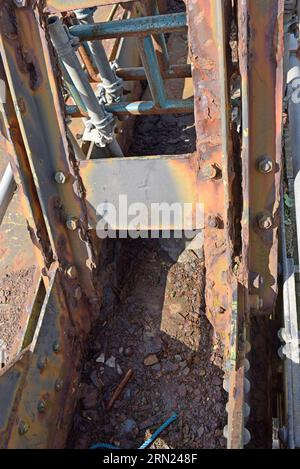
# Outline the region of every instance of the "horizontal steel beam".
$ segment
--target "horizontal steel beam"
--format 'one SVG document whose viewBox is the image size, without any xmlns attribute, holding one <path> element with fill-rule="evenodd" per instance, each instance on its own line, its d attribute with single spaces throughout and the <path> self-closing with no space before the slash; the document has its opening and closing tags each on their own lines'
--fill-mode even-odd
<svg viewBox="0 0 300 469">
<path fill-rule="evenodd" d="M 124 20 L 101 23 L 96 23 L 92 25 L 80 25 L 72 26 L 70 29 L 71 34 L 77 37 L 82 41 L 89 41 L 132 36 L 146 36 L 150 34 L 165 33 L 183 31 L 187 31 L 187 20 L 185 12 L 173 14 L 138 18 L 133 18 Z"/>
<path fill-rule="evenodd" d="M 193 99 L 186 99 L 184 100 L 174 100 L 166 101 L 163 108 L 156 108 L 152 101 L 140 101 L 129 103 L 127 102 L 115 103 L 105 106 L 107 111 L 115 115 L 156 115 L 180 113 L 192 113 L 194 109 L 194 104 Z M 68 105 L 66 108 L 68 114 L 72 117 L 80 117 L 84 115 L 80 112 L 79 108 L 75 105 Z"/>
<path fill-rule="evenodd" d="M 153 206 L 155 204 L 180 204 L 183 208 L 183 204 L 190 204 L 184 214 L 184 220 L 193 220 L 196 228 L 201 228 L 195 219 L 198 197 L 197 187 L 198 169 L 195 164 L 194 155 L 136 157 L 103 159 L 80 162 L 80 174 L 86 189 L 86 199 L 88 207 L 88 213 L 89 223 L 92 228 L 96 228 L 97 224 L 102 219 L 102 211 L 98 208 L 111 204 L 115 207 L 117 216 L 115 221 L 115 225 L 111 225 L 114 230 L 121 231 L 129 229 L 127 224 L 126 213 L 123 203 L 119 197 L 126 198 L 126 206 L 132 208 L 137 205 L 146 207 L 150 215 L 152 206 L 158 217 L 160 208 Z M 144 219 L 141 230 L 180 230 L 180 224 L 171 216 L 169 220 L 156 219 L 160 221 L 156 224 L 154 219 Z M 198 220 L 201 226 L 202 221 Z"/>
<path fill-rule="evenodd" d="M 170 65 L 170 68 L 167 70 L 162 70 L 161 74 L 164 79 L 191 78 L 192 76 L 191 65 L 187 64 L 185 65 Z M 131 67 L 129 68 L 119 68 L 115 71 L 119 77 L 126 81 L 138 81 L 147 80 L 145 71 L 143 67 Z"/>
<path fill-rule="evenodd" d="M 126 4 L 127 3 L 132 3 L 134 0 L 46 0 L 46 7 L 47 11 L 54 12 L 61 12 L 68 11 L 76 9 L 86 8 L 95 6 L 101 6 L 118 4 L 122 3 Z"/>
</svg>

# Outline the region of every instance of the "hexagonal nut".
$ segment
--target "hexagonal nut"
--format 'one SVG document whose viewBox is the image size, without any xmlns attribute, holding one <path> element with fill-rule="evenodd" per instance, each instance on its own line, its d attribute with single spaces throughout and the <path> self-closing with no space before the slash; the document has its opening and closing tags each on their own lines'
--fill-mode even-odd
<svg viewBox="0 0 300 469">
<path fill-rule="evenodd" d="M 21 436 L 25 435 L 29 430 L 29 426 L 26 422 L 22 421 L 21 421 L 19 425 L 18 431 Z"/>
<path fill-rule="evenodd" d="M 57 171 L 55 174 L 55 179 L 56 183 L 60 184 L 64 184 L 66 182 L 67 178 L 64 172 L 62 171 Z"/>
<path fill-rule="evenodd" d="M 206 165 L 203 169 L 202 172 L 205 178 L 210 179 L 215 179 L 217 178 L 220 171 L 218 167 L 217 166 L 213 164 L 208 164 L 210 165 Z"/>
<path fill-rule="evenodd" d="M 78 225 L 78 219 L 74 218 L 70 218 L 72 219 L 68 219 L 66 223 L 68 229 L 72 231 L 75 231 L 77 229 Z"/>
<path fill-rule="evenodd" d="M 260 229 L 264 230 L 268 230 L 272 228 L 273 224 L 273 220 L 271 215 L 267 213 L 266 213 L 258 216 L 258 225 Z"/>
<path fill-rule="evenodd" d="M 271 159 L 267 157 L 263 157 L 265 158 L 260 159 L 258 163 L 258 170 L 263 174 L 267 174 L 273 171 L 273 163 Z"/>
</svg>

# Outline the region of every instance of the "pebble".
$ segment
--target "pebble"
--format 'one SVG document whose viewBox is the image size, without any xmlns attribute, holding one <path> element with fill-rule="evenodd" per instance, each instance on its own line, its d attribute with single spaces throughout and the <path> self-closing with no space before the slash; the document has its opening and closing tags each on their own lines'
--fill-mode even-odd
<svg viewBox="0 0 300 469">
<path fill-rule="evenodd" d="M 120 429 L 121 431 L 121 433 L 127 434 L 132 432 L 137 426 L 136 422 L 132 419 L 126 419 L 122 424 Z"/>
<path fill-rule="evenodd" d="M 155 365 L 159 363 L 159 361 L 156 355 L 154 354 L 152 354 L 148 356 L 144 359 L 144 365 L 147 366 L 151 366 Z"/>
<path fill-rule="evenodd" d="M 123 375 L 123 372 L 119 364 L 118 363 L 116 367 L 118 375 L 121 376 Z"/>
<path fill-rule="evenodd" d="M 124 354 L 126 357 L 131 357 L 133 355 L 133 351 L 132 347 L 127 347 L 126 349 L 125 347 Z"/>
<path fill-rule="evenodd" d="M 103 352 L 96 360 L 97 363 L 101 363 L 104 364 L 105 362 L 105 355 Z"/>
<path fill-rule="evenodd" d="M 105 365 L 111 368 L 115 368 L 116 366 L 116 358 L 112 356 L 105 362 Z"/>
<path fill-rule="evenodd" d="M 86 389 L 84 397 L 82 399 L 82 407 L 85 411 L 86 410 L 92 409 L 98 406 L 99 402 L 99 395 L 98 391 L 94 387 L 90 386 Z"/>
</svg>

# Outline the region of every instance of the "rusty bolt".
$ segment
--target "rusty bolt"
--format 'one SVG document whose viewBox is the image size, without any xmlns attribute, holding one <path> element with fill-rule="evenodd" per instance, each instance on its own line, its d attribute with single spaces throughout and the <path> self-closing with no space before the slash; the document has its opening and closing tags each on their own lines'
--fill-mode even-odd
<svg viewBox="0 0 300 469">
<path fill-rule="evenodd" d="M 261 159 L 260 159 L 258 163 L 258 170 L 263 174 L 267 174 L 273 171 L 273 163 L 271 159 L 266 157 Z"/>
<path fill-rule="evenodd" d="M 205 166 L 203 170 L 203 174 L 206 178 L 211 179 L 215 179 L 219 176 L 220 172 L 220 170 L 214 163 L 213 165 L 209 165 Z"/>
<path fill-rule="evenodd" d="M 75 266 L 74 266 L 71 265 L 67 267 L 66 272 L 67 276 L 71 279 L 73 280 L 77 278 L 77 270 Z"/>
<path fill-rule="evenodd" d="M 260 229 L 265 230 L 272 228 L 273 222 L 272 217 L 269 213 L 265 213 L 258 216 L 258 224 L 260 228 Z"/>
<path fill-rule="evenodd" d="M 68 219 L 66 223 L 68 229 L 72 231 L 75 231 L 77 229 L 78 225 L 78 219 L 74 218 L 70 218 L 72 219 Z"/>
<path fill-rule="evenodd" d="M 82 290 L 80 286 L 77 286 L 74 290 L 74 297 L 78 302 L 82 297 Z"/>
<path fill-rule="evenodd" d="M 212 310 L 212 313 L 216 315 L 224 314 L 226 310 L 224 307 L 220 306 L 216 307 L 215 306 Z"/>
<path fill-rule="evenodd" d="M 19 433 L 21 436 L 25 435 L 28 431 L 29 430 L 29 426 L 26 422 L 22 421 L 21 421 L 18 429 Z"/>
<path fill-rule="evenodd" d="M 58 393 L 59 392 L 62 390 L 63 385 L 63 381 L 60 379 L 58 379 L 55 383 L 55 389 Z"/>
<path fill-rule="evenodd" d="M 47 360 L 44 356 L 42 359 L 41 357 L 38 361 L 37 365 L 38 369 L 42 370 L 46 367 L 47 363 Z"/>
<path fill-rule="evenodd" d="M 57 341 L 53 343 L 53 350 L 55 353 L 59 353 L 61 349 L 61 347 L 59 343 L 59 341 L 58 343 Z"/>
<path fill-rule="evenodd" d="M 208 226 L 211 228 L 220 228 L 221 224 L 221 219 L 217 216 L 210 216 L 208 219 Z"/>
<path fill-rule="evenodd" d="M 55 174 L 55 181 L 59 184 L 63 184 L 65 183 L 67 178 L 66 177 L 66 176 L 63 171 L 57 171 Z"/>
<path fill-rule="evenodd" d="M 46 402 L 44 400 L 40 400 L 38 403 L 37 407 L 38 411 L 38 412 L 42 413 L 45 412 L 46 408 Z"/>
</svg>

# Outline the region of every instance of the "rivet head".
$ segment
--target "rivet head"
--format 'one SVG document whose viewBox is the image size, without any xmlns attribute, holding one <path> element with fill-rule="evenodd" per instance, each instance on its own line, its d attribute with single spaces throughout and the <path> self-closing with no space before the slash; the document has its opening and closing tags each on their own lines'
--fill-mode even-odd
<svg viewBox="0 0 300 469">
<path fill-rule="evenodd" d="M 38 369 L 42 370 L 46 367 L 47 363 L 47 359 L 44 357 L 43 357 L 39 359 L 37 365 Z"/>
<path fill-rule="evenodd" d="M 44 400 L 40 400 L 38 403 L 37 407 L 38 411 L 38 412 L 42 413 L 45 412 L 46 408 L 46 402 Z"/>
<path fill-rule="evenodd" d="M 208 226 L 213 229 L 214 228 L 220 228 L 221 226 L 221 219 L 217 216 L 209 216 L 208 219 Z"/>
<path fill-rule="evenodd" d="M 74 218 L 70 218 L 72 219 L 68 219 L 66 223 L 68 229 L 72 231 L 75 231 L 77 229 L 78 225 L 78 219 Z"/>
<path fill-rule="evenodd" d="M 71 265 L 67 267 L 66 272 L 67 276 L 71 279 L 73 280 L 77 278 L 77 270 L 75 266 L 71 266 Z"/>
<path fill-rule="evenodd" d="M 266 213 L 259 215 L 257 221 L 258 221 L 258 225 L 260 229 L 265 230 L 271 229 L 273 225 L 273 221 L 272 217 L 269 213 Z"/>
<path fill-rule="evenodd" d="M 60 379 L 58 379 L 55 383 L 55 388 L 56 392 L 60 392 L 62 390 L 63 386 L 63 381 Z"/>
<path fill-rule="evenodd" d="M 219 167 L 218 166 L 214 164 L 211 164 L 204 167 L 202 172 L 205 177 L 212 180 L 217 179 L 220 175 L 221 171 Z"/>
<path fill-rule="evenodd" d="M 59 184 L 63 184 L 65 183 L 67 178 L 66 177 L 66 176 L 63 171 L 57 171 L 55 174 L 55 181 Z"/>
<path fill-rule="evenodd" d="M 272 172 L 273 170 L 273 163 L 271 159 L 267 157 L 264 157 L 258 161 L 258 170 L 263 174 L 267 174 Z"/>
<path fill-rule="evenodd" d="M 59 353 L 61 351 L 61 347 L 59 343 L 59 341 L 58 343 L 57 341 L 53 343 L 53 350 L 55 353 Z"/>
<path fill-rule="evenodd" d="M 22 423 L 21 421 L 18 429 L 19 433 L 21 436 L 26 434 L 29 430 L 29 426 L 26 422 L 22 421 Z"/>
</svg>

